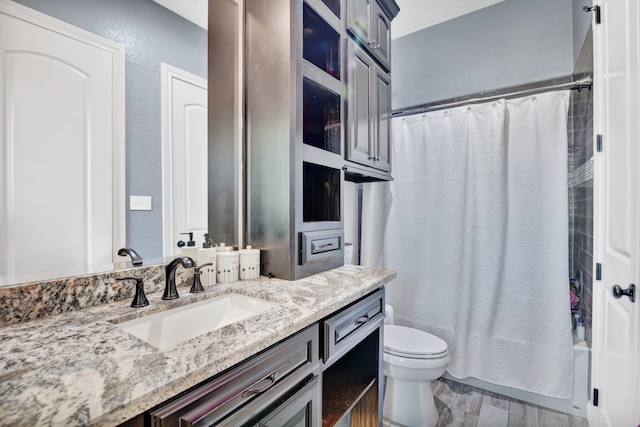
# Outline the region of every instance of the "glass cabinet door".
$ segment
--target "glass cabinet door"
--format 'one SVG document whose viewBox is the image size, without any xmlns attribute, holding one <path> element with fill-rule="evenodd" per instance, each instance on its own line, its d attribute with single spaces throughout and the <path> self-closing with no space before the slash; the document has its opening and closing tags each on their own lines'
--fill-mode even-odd
<svg viewBox="0 0 640 427">
<path fill-rule="evenodd" d="M 348 3 L 348 17 L 347 28 L 364 44 L 368 44 L 371 38 L 370 30 L 372 10 L 372 2 L 376 0 L 353 0 Z"/>
</svg>

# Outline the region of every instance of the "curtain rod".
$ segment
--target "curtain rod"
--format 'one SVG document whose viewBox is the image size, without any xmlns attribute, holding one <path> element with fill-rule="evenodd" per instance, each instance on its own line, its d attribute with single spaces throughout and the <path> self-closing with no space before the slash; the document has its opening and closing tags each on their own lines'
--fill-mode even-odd
<svg viewBox="0 0 640 427">
<path fill-rule="evenodd" d="M 502 99 L 506 99 L 557 90 L 580 90 L 584 88 L 592 89 L 593 80 L 591 76 L 587 76 L 579 79 L 567 81 L 560 83 L 552 83 L 558 80 L 542 82 L 536 85 L 536 87 L 530 87 L 526 89 L 517 89 L 523 86 L 503 90 L 501 93 L 485 94 L 472 95 L 463 99 L 456 98 L 408 107 L 392 111 L 392 116 L 403 116 L 445 109 L 472 103 L 487 102 Z"/>
</svg>

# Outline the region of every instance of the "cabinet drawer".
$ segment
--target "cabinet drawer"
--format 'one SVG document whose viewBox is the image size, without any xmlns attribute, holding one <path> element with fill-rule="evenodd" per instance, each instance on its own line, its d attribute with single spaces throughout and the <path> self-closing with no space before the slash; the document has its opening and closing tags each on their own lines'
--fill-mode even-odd
<svg viewBox="0 0 640 427">
<path fill-rule="evenodd" d="M 323 353 L 323 359 L 326 364 L 332 363 L 348 351 L 374 330 L 380 326 L 384 318 L 384 289 L 380 289 L 336 314 L 327 319 L 323 323 L 324 332 Z"/>
<path fill-rule="evenodd" d="M 286 388 L 295 384 L 316 373 L 318 366 L 319 342 L 318 324 L 316 324 L 233 368 L 229 371 L 206 382 L 176 399 L 150 412 L 153 425 L 158 427 L 179 425 L 186 426 L 200 425 L 203 419 L 207 420 L 207 425 L 218 425 L 213 421 L 225 418 L 267 392 L 280 391 L 284 393 Z"/>
</svg>

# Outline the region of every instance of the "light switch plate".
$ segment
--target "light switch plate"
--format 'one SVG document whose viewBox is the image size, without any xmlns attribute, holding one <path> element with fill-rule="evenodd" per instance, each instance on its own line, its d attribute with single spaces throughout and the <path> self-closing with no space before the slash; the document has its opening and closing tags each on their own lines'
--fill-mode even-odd
<svg viewBox="0 0 640 427">
<path fill-rule="evenodd" d="M 130 196 L 130 210 L 152 210 L 152 200 L 151 196 Z"/>
</svg>

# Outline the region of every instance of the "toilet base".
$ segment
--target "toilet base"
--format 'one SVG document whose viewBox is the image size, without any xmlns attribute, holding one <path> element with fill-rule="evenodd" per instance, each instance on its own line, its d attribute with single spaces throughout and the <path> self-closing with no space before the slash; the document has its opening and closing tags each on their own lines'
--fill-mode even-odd
<svg viewBox="0 0 640 427">
<path fill-rule="evenodd" d="M 386 380 L 384 401 L 383 408 L 383 416 L 388 419 L 396 423 L 409 427 L 434 427 L 438 420 L 438 413 L 435 404 L 431 385 L 431 381 L 407 381 L 394 379 L 387 376 Z"/>
</svg>

